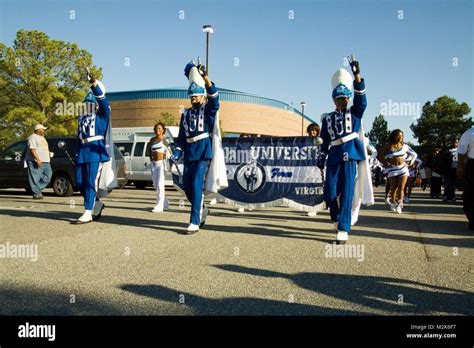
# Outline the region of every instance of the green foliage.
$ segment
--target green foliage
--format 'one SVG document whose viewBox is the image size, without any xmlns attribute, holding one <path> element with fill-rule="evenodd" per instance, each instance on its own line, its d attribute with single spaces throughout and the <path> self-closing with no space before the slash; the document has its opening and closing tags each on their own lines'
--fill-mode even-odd
<svg viewBox="0 0 474 348">
<path fill-rule="evenodd" d="M 93 66 L 91 53 L 79 48 L 76 44 L 50 39 L 46 34 L 39 31 L 19 30 L 11 48 L 0 42 L 0 147 L 4 147 L 14 141 L 24 139 L 33 132 L 33 126 L 37 123 L 41 123 L 48 127 L 46 135 L 70 135 L 75 134 L 77 123 L 77 116 L 58 112 L 58 104 L 67 103 L 81 103 L 89 87 L 86 77 L 85 70 L 88 66 L 96 78 L 101 79 L 101 69 Z"/>
<path fill-rule="evenodd" d="M 368 134 L 368 137 L 374 146 L 378 149 L 387 144 L 390 133 L 387 122 L 382 114 L 379 114 L 375 119 L 372 125 L 372 127 Z"/>
<path fill-rule="evenodd" d="M 177 121 L 172 113 L 166 112 L 161 112 L 159 117 L 155 119 L 155 124 L 160 122 L 164 124 L 166 126 L 177 126 L 179 125 L 179 121 Z"/>
<path fill-rule="evenodd" d="M 453 98 L 447 96 L 443 96 L 436 99 L 433 104 L 429 101 L 423 106 L 422 113 L 416 124 L 414 122 L 410 127 L 414 134 L 420 144 L 420 151 L 423 153 L 428 153 L 436 147 L 439 148 L 448 147 L 452 138 L 459 139 L 463 132 L 464 132 L 473 125 L 472 117 L 465 117 L 472 111 L 466 103 L 459 103 Z"/>
</svg>

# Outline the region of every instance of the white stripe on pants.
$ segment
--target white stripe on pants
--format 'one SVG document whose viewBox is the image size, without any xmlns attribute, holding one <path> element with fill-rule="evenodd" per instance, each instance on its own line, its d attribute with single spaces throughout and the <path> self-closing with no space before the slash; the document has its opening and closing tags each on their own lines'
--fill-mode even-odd
<svg viewBox="0 0 474 348">
<path fill-rule="evenodd" d="M 164 160 L 158 161 L 152 161 L 152 166 L 151 171 L 153 183 L 156 193 L 156 204 L 158 209 L 162 210 L 168 207 L 168 201 L 165 196 L 165 183 L 164 164 Z"/>
</svg>

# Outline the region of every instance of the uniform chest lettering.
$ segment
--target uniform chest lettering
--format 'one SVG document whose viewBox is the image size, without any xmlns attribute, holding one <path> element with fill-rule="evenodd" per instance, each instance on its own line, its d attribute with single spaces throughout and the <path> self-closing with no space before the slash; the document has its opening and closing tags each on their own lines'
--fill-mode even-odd
<svg viewBox="0 0 474 348">
<path fill-rule="evenodd" d="M 184 127 L 187 137 L 195 135 L 194 133 L 199 132 L 204 132 L 204 107 L 202 107 L 198 109 L 188 109 L 184 117 L 183 127 Z"/>
<path fill-rule="evenodd" d="M 96 132 L 96 116 L 97 115 L 94 114 L 90 115 L 82 115 L 79 120 L 79 130 L 81 134 L 81 135 L 91 137 L 91 136 L 95 136 Z"/>
</svg>

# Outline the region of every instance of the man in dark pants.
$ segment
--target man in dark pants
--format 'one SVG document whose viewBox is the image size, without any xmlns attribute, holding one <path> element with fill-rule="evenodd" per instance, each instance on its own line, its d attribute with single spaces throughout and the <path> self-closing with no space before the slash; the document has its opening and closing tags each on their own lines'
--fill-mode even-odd
<svg viewBox="0 0 474 348">
<path fill-rule="evenodd" d="M 462 195 L 464 212 L 469 222 L 469 229 L 474 232 L 474 127 L 470 127 L 461 137 L 458 147 L 458 160 L 457 175 L 459 179 L 464 179 L 464 191 Z"/>
<path fill-rule="evenodd" d="M 448 150 L 446 162 L 448 163 L 449 167 L 447 170 L 447 174 L 444 175 L 444 202 L 452 201 L 456 201 L 455 193 L 456 175 L 457 171 L 458 159 L 457 149 L 458 145 L 458 139 L 451 139 L 451 148 Z"/>
<path fill-rule="evenodd" d="M 440 148 L 435 148 L 432 154 L 427 158 L 426 166 L 431 169 L 430 188 L 430 198 L 439 198 L 441 194 L 442 181 L 441 172 L 442 171 L 441 167 Z"/>
</svg>

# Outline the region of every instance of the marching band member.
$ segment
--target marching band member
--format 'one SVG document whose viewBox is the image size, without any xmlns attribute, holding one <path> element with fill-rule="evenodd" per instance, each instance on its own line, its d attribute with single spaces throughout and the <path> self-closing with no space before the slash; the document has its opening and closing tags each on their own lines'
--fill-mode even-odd
<svg viewBox="0 0 474 348">
<path fill-rule="evenodd" d="M 211 141 L 211 132 L 214 141 L 214 131 L 216 118 L 219 108 L 219 96 L 215 84 L 209 80 L 205 69 L 202 65 L 196 66 L 194 62 L 189 62 L 185 68 L 185 74 L 190 83 L 188 94 L 192 107 L 186 109 L 182 112 L 177 143 L 178 147 L 174 151 L 170 161 L 177 162 L 182 156 L 184 165 L 183 180 L 184 191 L 191 204 L 191 211 L 190 222 L 187 228 L 186 234 L 194 234 L 203 226 L 209 213 L 209 209 L 203 205 L 204 199 L 204 187 L 206 174 L 213 158 L 213 141 Z"/>
<path fill-rule="evenodd" d="M 113 154 L 113 145 L 111 137 L 110 108 L 109 102 L 105 96 L 105 88 L 101 81 L 97 80 L 88 71 L 88 79 L 91 84 L 90 91 L 84 99 L 86 113 L 79 116 L 78 127 L 78 146 L 75 163 L 75 180 L 76 186 L 84 197 L 85 212 L 75 223 L 80 224 L 87 223 L 99 219 L 105 206 L 99 199 L 107 195 L 107 188 L 116 184 L 116 176 L 114 173 L 115 164 Z"/>
<path fill-rule="evenodd" d="M 326 170 L 326 180 L 324 186 L 324 198 L 330 210 L 331 220 L 337 225 L 336 243 L 343 244 L 347 241 L 351 223 L 351 209 L 353 200 L 357 161 L 365 160 L 364 146 L 359 137 L 358 133 L 361 126 L 361 120 L 367 104 L 365 93 L 365 82 L 360 76 L 359 62 L 352 57 L 350 61 L 351 69 L 354 75 L 354 102 L 352 106 L 348 107 L 352 94 L 352 78 L 346 70 L 340 69 L 335 73 L 332 79 L 332 97 L 336 107 L 335 111 L 322 115 L 321 136 L 323 140 L 321 147 L 321 154 L 318 160 L 318 167 L 323 168 L 327 155 Z M 339 196 L 340 207 L 338 203 Z"/>
<path fill-rule="evenodd" d="M 464 190 L 462 195 L 464 212 L 469 222 L 469 229 L 474 232 L 474 127 L 472 127 L 465 131 L 460 138 L 457 151 L 458 155 L 457 176 L 460 180 L 464 180 Z"/>
</svg>

